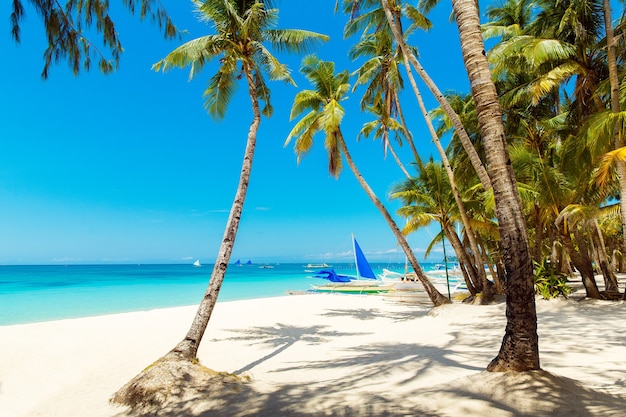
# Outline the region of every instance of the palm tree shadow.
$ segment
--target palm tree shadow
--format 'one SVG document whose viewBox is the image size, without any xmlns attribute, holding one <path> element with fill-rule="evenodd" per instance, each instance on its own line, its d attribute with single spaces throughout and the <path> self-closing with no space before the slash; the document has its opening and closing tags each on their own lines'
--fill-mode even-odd
<svg viewBox="0 0 626 417">
<path fill-rule="evenodd" d="M 228 331 L 242 335 L 223 339 L 220 341 L 243 341 L 248 342 L 252 345 L 270 346 L 276 348 L 271 352 L 261 357 L 235 371 L 234 374 L 241 374 L 248 371 L 285 351 L 298 342 L 304 342 L 308 344 L 315 345 L 323 343 L 330 339 L 345 336 L 363 335 L 369 333 L 357 332 L 348 332 L 328 331 L 323 329 L 329 327 L 320 325 L 301 327 L 278 323 L 273 326 L 257 327 L 243 330 L 239 329 Z M 214 339 L 218 343 L 220 340 Z"/>
<path fill-rule="evenodd" d="M 411 310 L 395 311 L 395 312 L 380 310 L 376 308 L 366 308 L 342 310 L 340 309 L 329 309 L 322 315 L 329 317 L 349 317 L 363 321 L 373 320 L 381 317 L 389 319 L 395 322 L 402 322 L 416 319 L 422 317 L 427 316 L 432 307 L 433 306 L 415 306 L 416 308 Z"/>
</svg>

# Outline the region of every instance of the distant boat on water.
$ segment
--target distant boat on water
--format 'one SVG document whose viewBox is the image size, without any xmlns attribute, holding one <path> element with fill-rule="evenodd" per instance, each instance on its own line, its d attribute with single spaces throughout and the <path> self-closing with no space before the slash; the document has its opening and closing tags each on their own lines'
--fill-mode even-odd
<svg viewBox="0 0 626 417">
<path fill-rule="evenodd" d="M 240 259 L 238 259 L 234 264 L 234 265 L 239 266 L 241 266 L 242 265 Z"/>
<path fill-rule="evenodd" d="M 201 263 L 200 263 L 199 259 L 197 259 L 193 262 L 193 266 L 196 267 L 201 267 Z"/>
<path fill-rule="evenodd" d="M 307 268 L 315 269 L 324 268 L 329 268 L 332 266 L 328 264 L 324 262 L 325 263 L 310 263 L 305 266 Z"/>
</svg>

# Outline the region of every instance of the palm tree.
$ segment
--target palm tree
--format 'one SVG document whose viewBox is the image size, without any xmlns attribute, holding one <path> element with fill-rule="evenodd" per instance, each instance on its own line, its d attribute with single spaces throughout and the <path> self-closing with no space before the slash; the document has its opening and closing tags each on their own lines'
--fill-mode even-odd
<svg viewBox="0 0 626 417">
<path fill-rule="evenodd" d="M 89 71 L 92 64 L 92 58 L 96 58 L 98 69 L 105 74 L 115 71 L 118 67 L 121 54 L 123 50 L 114 22 L 109 14 L 109 0 L 82 0 L 65 2 L 64 6 L 57 1 L 41 0 L 13 0 L 11 17 L 11 36 L 18 45 L 21 40 L 21 23 L 25 16 L 24 2 L 28 2 L 42 18 L 48 44 L 44 54 L 44 66 L 41 76 L 44 80 L 48 78 L 50 66 L 66 59 L 76 76 L 82 70 Z M 147 17 L 157 22 L 166 39 L 179 37 L 180 33 L 171 20 L 166 10 L 158 0 L 126 0 L 122 3 L 133 15 L 137 9 L 142 20 Z M 83 32 L 86 31 L 94 31 L 101 36 L 102 46 L 95 45 Z M 110 58 L 104 54 L 103 49 L 110 50 Z"/>
<path fill-rule="evenodd" d="M 487 280 L 477 242 L 473 232 L 448 159 L 433 126 L 405 55 L 406 51 L 414 58 L 417 54 L 414 48 L 397 48 L 393 41 L 395 37 L 389 22 L 393 20 L 398 33 L 402 30 L 397 7 L 390 12 L 391 18 L 387 18 L 386 11 L 379 4 L 366 14 L 352 20 L 347 26 L 346 32 L 353 33 L 353 28 L 365 25 L 376 27 L 374 34 L 364 33 L 360 42 L 351 49 L 351 57 L 375 55 L 362 65 L 358 72 L 359 76 L 355 87 L 362 83 L 369 83 L 361 103 L 378 103 L 381 110 L 380 120 L 383 126 L 388 124 L 388 119 L 395 108 L 401 116 L 398 92 L 402 87 L 402 79 L 399 72 L 399 64 L 403 63 L 421 111 L 429 129 L 433 141 L 444 164 L 460 214 L 460 218 L 466 231 L 474 261 L 465 264 L 473 280 L 479 283 L 483 301 L 490 302 L 493 298 L 492 284 Z M 416 28 L 429 29 L 432 25 L 419 11 L 410 6 L 404 6 L 402 10 L 410 17 L 413 23 L 406 32 L 401 33 L 403 38 Z M 415 161 L 419 161 L 419 156 L 406 127 L 405 132 L 413 149 Z M 363 8 L 363 3 L 358 6 Z"/>
<path fill-rule="evenodd" d="M 470 258 L 467 251 L 456 232 L 455 225 L 459 218 L 459 209 L 455 201 L 451 184 L 442 164 L 437 164 L 431 159 L 427 164 L 417 162 L 418 175 L 397 186 L 391 196 L 402 200 L 404 205 L 397 212 L 408 219 L 403 231 L 406 235 L 429 225 L 434 221 L 439 223 L 443 234 L 434 239 L 429 248 L 437 241 L 441 241 L 443 236 L 447 237 L 451 244 L 461 265 L 469 269 L 463 276 L 470 277 L 467 281 L 469 291 L 473 296 L 479 292 L 476 288 L 483 284 L 471 270 L 474 266 L 474 260 Z"/>
<path fill-rule="evenodd" d="M 266 47 L 267 43 L 281 50 L 299 52 L 309 49 L 315 41 L 327 40 L 326 36 L 306 31 L 273 29 L 278 17 L 278 9 L 267 8 L 264 1 L 209 0 L 205 1 L 195 0 L 194 4 L 202 20 L 213 25 L 217 33 L 192 40 L 182 45 L 154 65 L 155 70 L 166 70 L 172 67 L 191 67 L 190 77 L 196 76 L 210 59 L 220 57 L 220 66 L 217 73 L 212 77 L 204 93 L 208 112 L 216 118 L 222 118 L 233 94 L 236 81 L 243 76 L 247 83 L 253 116 L 248 133 L 239 183 L 227 222 L 222 241 L 208 286 L 188 333 L 175 347 L 158 362 L 160 366 L 153 366 L 132 380 L 115 395 L 114 401 L 134 406 L 134 399 L 138 397 L 150 403 L 156 396 L 147 389 L 154 379 L 168 375 L 173 362 L 175 369 L 195 363 L 198 349 L 217 300 L 234 244 L 249 183 L 257 135 L 262 115 L 271 116 L 270 94 L 264 79 L 265 74 L 272 80 L 284 80 L 293 84 L 288 68 L 277 60 Z M 266 105 L 261 109 L 260 101 Z"/>
<path fill-rule="evenodd" d="M 491 188 L 491 181 L 481 159 L 473 146 L 469 137 L 464 127 L 459 118 L 431 78 L 419 62 L 417 58 L 405 40 L 401 25 L 402 9 L 402 5 L 400 1 L 395 1 L 391 3 L 387 0 L 381 0 L 381 4 L 389 26 L 404 57 L 416 70 L 433 95 L 449 117 L 453 124 L 472 165 L 478 176 L 484 188 L 487 190 Z M 420 101 L 419 93 L 416 91 L 415 93 Z M 409 72 L 409 66 L 405 65 L 405 66 Z M 419 16 L 424 16 L 420 12 Z"/>
<path fill-rule="evenodd" d="M 480 28 L 480 21 L 476 2 L 472 0 L 453 0 L 453 9 L 458 26 L 463 57 L 471 87 L 486 153 L 489 175 L 493 189 L 503 254 L 508 280 L 506 288 L 506 305 L 507 327 L 499 353 L 489 365 L 487 369 L 491 371 L 524 371 L 540 369 L 532 260 L 529 247 L 522 207 L 508 153 L 498 96 L 484 52 L 485 48 Z"/>
<path fill-rule="evenodd" d="M 404 82 L 400 73 L 400 66 L 404 60 L 401 53 L 395 47 L 393 34 L 389 31 L 380 28 L 373 33 L 364 33 L 359 41 L 349 50 L 349 57 L 353 60 L 360 58 L 367 59 L 355 72 L 358 76 L 353 88 L 354 91 L 361 85 L 367 85 L 361 100 L 361 109 L 374 108 L 378 110 L 381 126 L 386 127 L 389 118 L 397 118 L 401 123 L 403 136 L 407 139 L 415 160 L 420 158 L 406 123 L 403 113 L 399 96 L 399 92 L 403 89 Z M 386 150 L 389 141 L 387 130 L 383 130 L 382 139 Z M 420 27 L 426 30 L 430 27 L 430 22 L 426 20 Z M 355 21 L 347 23 L 347 27 L 356 26 Z"/>
<path fill-rule="evenodd" d="M 610 0 L 604 0 L 602 1 L 607 47 L 607 57 L 610 87 L 611 109 L 614 114 L 619 114 L 621 111 L 621 105 L 619 91 L 619 81 L 616 51 L 616 41 L 612 24 L 612 16 Z M 620 181 L 620 195 L 626 196 L 626 162 L 622 161 L 618 161 L 616 165 Z M 623 133 L 621 136 L 617 123 L 614 134 L 615 150 L 624 146 L 624 140 Z M 626 198 L 621 198 L 620 203 L 622 222 L 622 226 L 626 225 Z M 623 252 L 626 253 L 626 227 L 622 227 L 623 233 Z M 626 289 L 624 295 L 626 300 Z"/>
<path fill-rule="evenodd" d="M 303 154 L 307 153 L 312 147 L 314 135 L 319 132 L 325 132 L 325 147 L 328 153 L 329 161 L 329 172 L 337 178 L 342 168 L 342 157 L 344 157 L 360 185 L 384 217 L 410 262 L 418 278 L 435 306 L 451 302 L 437 291 L 423 271 L 408 243 L 388 211 L 362 176 L 351 157 L 341 131 L 341 124 L 344 114 L 344 110 L 340 103 L 345 99 L 350 88 L 349 81 L 349 75 L 347 71 L 335 74 L 334 63 L 322 61 L 316 56 L 311 55 L 304 58 L 301 71 L 311 83 L 315 86 L 315 90 L 302 90 L 295 97 L 291 113 L 291 119 L 296 118 L 304 112 L 309 111 L 296 124 L 286 139 L 285 146 L 295 137 L 294 147 L 299 162 Z"/>
</svg>

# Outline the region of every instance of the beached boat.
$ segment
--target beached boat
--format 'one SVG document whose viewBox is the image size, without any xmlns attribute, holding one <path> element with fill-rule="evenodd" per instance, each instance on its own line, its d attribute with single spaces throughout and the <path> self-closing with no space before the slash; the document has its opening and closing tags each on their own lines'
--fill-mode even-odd
<svg viewBox="0 0 626 417">
<path fill-rule="evenodd" d="M 417 275 L 413 272 L 407 272 L 405 273 L 393 271 L 387 269 L 383 269 L 383 273 L 379 275 L 381 279 L 384 283 L 391 285 L 393 289 L 399 290 L 412 291 L 424 291 L 423 287 L 417 278 Z"/>
<path fill-rule="evenodd" d="M 414 272 L 402 273 L 383 269 L 383 273 L 379 275 L 383 282 L 392 286 L 391 290 L 385 294 L 385 298 L 391 300 L 401 302 L 414 303 L 431 302 L 423 286 Z M 439 292 L 445 295 L 449 293 L 452 298 L 453 294 L 463 293 L 468 291 L 464 281 L 462 275 L 454 275 L 450 272 L 449 276 L 443 275 L 438 275 L 439 270 L 426 272 L 426 274 L 433 285 Z"/>
<path fill-rule="evenodd" d="M 332 268 L 328 268 L 318 271 L 315 277 L 328 280 L 330 283 L 322 285 L 312 285 L 313 291 L 322 292 L 355 293 L 361 294 L 366 293 L 377 293 L 389 291 L 391 286 L 384 283 L 376 276 L 354 236 L 352 236 L 356 270 L 356 276 L 345 275 L 337 274 Z"/>
<path fill-rule="evenodd" d="M 200 259 L 196 259 L 193 263 L 193 266 L 196 267 L 200 267 L 201 265 L 200 261 L 198 260 Z"/>
<path fill-rule="evenodd" d="M 391 290 L 393 286 L 377 283 L 359 284 L 357 283 L 349 282 L 347 283 L 333 283 L 322 285 L 313 285 L 311 289 L 315 292 L 334 293 L 351 294 L 376 294 L 385 293 Z"/>
<path fill-rule="evenodd" d="M 332 267 L 332 266 L 324 262 L 325 263 L 310 263 L 305 266 L 305 268 L 312 269 L 328 268 Z"/>
<path fill-rule="evenodd" d="M 427 293 L 423 289 L 419 290 L 410 290 L 398 289 L 392 288 L 391 290 L 383 294 L 384 299 L 390 301 L 415 304 L 432 304 L 430 298 Z"/>
</svg>

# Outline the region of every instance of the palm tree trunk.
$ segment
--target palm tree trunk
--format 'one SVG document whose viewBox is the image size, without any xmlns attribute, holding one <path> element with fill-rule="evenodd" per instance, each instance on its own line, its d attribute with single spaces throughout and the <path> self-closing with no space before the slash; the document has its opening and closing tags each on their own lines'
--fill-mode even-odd
<svg viewBox="0 0 626 417">
<path fill-rule="evenodd" d="M 251 99 L 253 114 L 253 119 L 249 129 L 240 176 L 239 183 L 227 222 L 222 241 L 207 289 L 197 311 L 191 326 L 185 338 L 174 347 L 171 352 L 185 359 L 192 360 L 196 358 L 198 349 L 216 303 L 226 272 L 229 261 L 234 245 L 241 217 L 249 183 L 258 130 L 261 118 L 261 114 L 253 76 L 248 67 L 244 63 L 244 71 L 247 79 L 249 94 Z"/>
<path fill-rule="evenodd" d="M 607 56 L 611 94 L 611 108 L 613 113 L 619 113 L 621 110 L 619 86 L 619 80 L 616 53 L 616 45 L 612 23 L 612 14 L 610 0 L 602 0 L 607 46 Z M 626 161 L 618 160 L 616 164 L 619 181 L 620 193 L 621 196 L 626 196 Z M 622 237 L 622 252 L 626 254 L 626 198 L 620 198 L 620 204 L 623 234 Z M 618 131 L 616 126 L 614 134 L 614 140 L 615 150 L 624 146 L 624 141 Z"/>
<path fill-rule="evenodd" d="M 499 227 L 501 244 L 507 277 L 506 294 L 506 309 L 507 325 L 501 348 L 498 354 L 486 369 L 490 371 L 524 371 L 540 369 L 532 258 L 530 252 L 522 208 L 507 148 L 502 120 L 502 113 L 486 56 L 477 8 L 476 0 L 453 0 L 452 4 L 458 26 L 464 63 L 468 74 L 485 148 L 491 183 L 493 190 Z"/>
<path fill-rule="evenodd" d="M 455 252 L 459 261 L 463 263 L 467 272 L 469 280 L 471 283 L 471 288 L 474 289 L 474 293 L 470 290 L 471 295 L 476 295 L 477 292 L 481 292 L 483 283 L 474 267 L 474 263 L 467 253 L 453 226 L 446 221 L 443 227 L 444 232 Z M 444 259 L 444 263 L 448 261 Z"/>
<path fill-rule="evenodd" d="M 428 295 L 435 306 L 451 303 L 451 301 L 440 293 L 432 284 L 423 271 L 408 243 L 388 211 L 365 180 L 352 159 L 342 134 L 338 131 L 336 139 L 345 157 L 346 161 L 351 169 L 355 177 L 368 196 L 383 216 L 391 229 L 403 250 L 415 272 L 417 277 L 424 287 Z"/>
<path fill-rule="evenodd" d="M 396 40 L 401 49 L 404 56 L 415 68 L 423 81 L 451 120 L 462 144 L 485 190 L 491 189 L 491 181 L 484 166 L 469 137 L 459 117 L 431 78 L 408 47 L 404 39 L 403 33 L 397 24 L 387 0 L 381 0 L 388 22 Z"/>
<path fill-rule="evenodd" d="M 458 208 L 462 223 L 469 241 L 471 250 L 475 256 L 472 262 L 468 257 L 465 261 L 468 266 L 472 265 L 476 266 L 469 275 L 474 279 L 478 278 L 478 281 L 474 281 L 478 288 L 482 288 L 483 301 L 487 303 L 493 301 L 493 294 L 492 287 L 488 281 L 482 264 L 482 260 L 476 239 L 468 217 L 466 209 L 455 181 L 455 176 L 446 153 L 433 126 L 432 121 L 423 101 L 421 94 L 413 76 L 410 65 L 405 58 L 404 63 L 408 78 L 411 84 L 423 117 L 427 125 L 432 140 L 436 147 L 447 175 L 456 204 Z"/>
<path fill-rule="evenodd" d="M 534 208 L 535 229 L 534 250 L 534 254 L 533 258 L 535 262 L 540 263 L 543 257 L 542 245 L 544 236 L 543 229 L 543 225 L 540 206 L 538 204 L 534 204 L 533 208 Z"/>
<path fill-rule="evenodd" d="M 398 91 L 394 90 L 393 92 L 395 101 L 397 106 L 397 110 L 400 121 L 405 135 L 413 154 L 416 161 L 420 161 L 420 158 L 411 133 L 408 128 L 400 102 Z"/>
<path fill-rule="evenodd" d="M 600 227 L 597 219 L 594 218 L 592 222 L 592 228 L 591 233 L 598 259 L 598 264 L 602 272 L 605 284 L 605 292 L 619 292 L 617 279 L 609 262 L 606 248 Z"/>
<path fill-rule="evenodd" d="M 579 264 L 577 265 L 575 261 L 577 259 L 570 253 L 572 261 L 580 272 L 582 277 L 582 281 L 586 291 L 587 297 L 595 299 L 603 299 L 603 298 L 597 286 L 591 258 L 588 252 L 588 243 L 575 225 L 572 231 L 579 251 L 577 254 L 579 258 Z M 571 242 L 570 243 L 570 247 L 574 253 L 576 253 Z"/>
<path fill-rule="evenodd" d="M 398 156 L 394 148 L 390 142 L 387 145 L 390 152 L 396 163 L 405 176 L 409 179 L 411 178 L 410 174 Z"/>
</svg>

